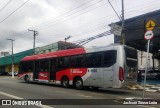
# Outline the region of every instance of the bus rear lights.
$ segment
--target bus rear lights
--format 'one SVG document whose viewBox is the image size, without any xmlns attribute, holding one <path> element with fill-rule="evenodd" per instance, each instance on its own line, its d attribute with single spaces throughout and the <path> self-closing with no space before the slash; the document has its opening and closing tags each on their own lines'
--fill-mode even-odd
<svg viewBox="0 0 160 108">
<path fill-rule="evenodd" d="M 122 82 L 124 79 L 124 72 L 122 67 L 119 67 L 119 80 Z"/>
</svg>

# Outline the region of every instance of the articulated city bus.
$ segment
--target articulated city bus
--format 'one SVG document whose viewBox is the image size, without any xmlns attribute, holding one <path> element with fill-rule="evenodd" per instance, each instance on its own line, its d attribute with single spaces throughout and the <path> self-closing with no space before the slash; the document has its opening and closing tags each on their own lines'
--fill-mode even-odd
<svg viewBox="0 0 160 108">
<path fill-rule="evenodd" d="M 137 78 L 137 50 L 134 49 L 130 47 L 121 45 L 110 45 L 108 46 L 91 48 L 89 49 L 83 48 L 79 48 L 63 50 L 36 55 L 30 56 L 28 56 L 22 59 L 20 63 L 20 71 L 18 75 L 19 80 L 23 80 L 26 82 L 37 82 L 59 84 L 63 85 L 64 87 L 68 87 L 72 85 L 77 89 L 82 89 L 83 87 L 104 88 L 108 87 L 117 88 L 121 88 L 127 86 L 131 84 L 136 84 Z"/>
</svg>

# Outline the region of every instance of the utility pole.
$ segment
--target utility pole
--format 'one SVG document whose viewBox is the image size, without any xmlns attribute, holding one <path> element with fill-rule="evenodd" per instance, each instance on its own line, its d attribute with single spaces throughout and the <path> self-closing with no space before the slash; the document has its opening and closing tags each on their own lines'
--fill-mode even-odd
<svg viewBox="0 0 160 108">
<path fill-rule="evenodd" d="M 12 78 L 14 78 L 14 62 L 13 49 L 13 42 L 14 40 L 10 38 L 11 39 L 6 39 L 11 41 L 12 53 Z"/>
<path fill-rule="evenodd" d="M 38 34 L 38 31 L 34 30 L 33 30 L 28 29 L 28 31 L 32 31 L 33 33 L 34 38 L 33 43 L 33 55 L 35 55 L 35 39 Z"/>
<path fill-rule="evenodd" d="M 108 0 L 109 3 L 116 14 L 117 16 L 120 20 L 122 22 L 121 27 L 122 28 L 121 32 L 120 43 L 123 45 L 125 45 L 125 41 L 124 28 L 124 0 L 122 0 L 122 16 L 120 17 L 114 8 L 110 1 Z M 118 27 L 117 28 L 118 30 Z"/>
<path fill-rule="evenodd" d="M 121 39 L 122 43 L 120 44 L 125 45 L 125 40 L 124 27 L 124 0 L 122 0 L 122 19 L 121 17 L 122 21 L 122 28 Z"/>
<path fill-rule="evenodd" d="M 65 40 L 65 44 L 66 44 L 67 40 L 71 38 L 71 36 L 69 36 L 64 39 Z M 65 49 L 67 49 L 66 45 L 65 45 Z"/>
<path fill-rule="evenodd" d="M 72 37 L 71 36 L 66 37 L 65 40 L 64 38 L 65 42 L 69 39 Z"/>
</svg>

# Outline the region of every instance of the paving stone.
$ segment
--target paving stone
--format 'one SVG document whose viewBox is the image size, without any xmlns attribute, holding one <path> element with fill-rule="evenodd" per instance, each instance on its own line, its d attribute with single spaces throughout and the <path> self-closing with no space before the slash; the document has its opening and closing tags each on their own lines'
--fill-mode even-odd
<svg viewBox="0 0 160 108">
<path fill-rule="evenodd" d="M 149 90 L 145 90 L 145 91 L 150 92 L 157 92 L 157 90 L 147 89 Z"/>
<path fill-rule="evenodd" d="M 158 90 L 160 89 L 160 87 L 153 86 L 152 88 L 151 86 L 151 89 Z"/>
<path fill-rule="evenodd" d="M 156 85 L 151 85 L 147 84 L 144 86 L 148 87 L 152 87 Z"/>
</svg>

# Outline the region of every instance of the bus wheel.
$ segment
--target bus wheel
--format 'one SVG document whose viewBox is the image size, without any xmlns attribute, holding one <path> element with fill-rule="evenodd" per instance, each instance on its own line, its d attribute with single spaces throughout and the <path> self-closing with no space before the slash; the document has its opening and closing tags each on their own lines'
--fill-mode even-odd
<svg viewBox="0 0 160 108">
<path fill-rule="evenodd" d="M 63 87 L 69 87 L 69 79 L 67 77 L 63 77 L 62 79 L 62 83 Z"/>
<path fill-rule="evenodd" d="M 27 74 L 24 79 L 25 82 L 29 82 L 29 78 Z"/>
<path fill-rule="evenodd" d="M 74 82 L 74 86 L 75 88 L 80 90 L 81 89 L 83 88 L 83 82 L 81 78 L 76 78 Z"/>
</svg>

